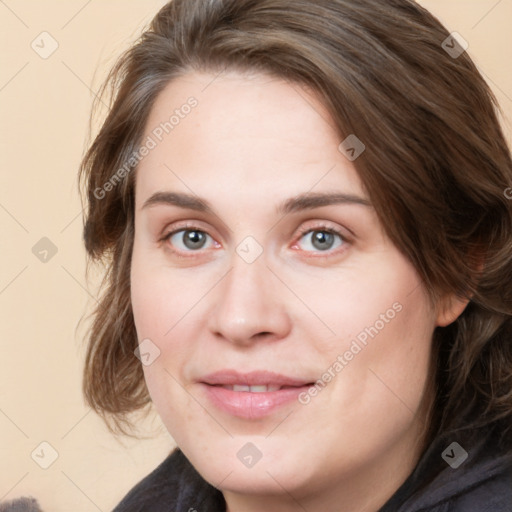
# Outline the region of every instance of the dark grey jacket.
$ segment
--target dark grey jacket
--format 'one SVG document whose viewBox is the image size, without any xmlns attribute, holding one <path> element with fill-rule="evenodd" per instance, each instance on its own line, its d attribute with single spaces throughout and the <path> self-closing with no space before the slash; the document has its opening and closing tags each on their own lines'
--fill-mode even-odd
<svg viewBox="0 0 512 512">
<path fill-rule="evenodd" d="M 495 438 L 489 437 L 470 448 L 452 444 L 455 440 L 438 439 L 431 444 L 410 476 L 379 512 L 512 512 L 512 454 L 504 455 L 500 453 Z M 130 491 L 113 512 L 225 512 L 225 504 L 222 493 L 207 483 L 195 470 L 180 450 L 176 449 L 157 468 Z"/>
</svg>

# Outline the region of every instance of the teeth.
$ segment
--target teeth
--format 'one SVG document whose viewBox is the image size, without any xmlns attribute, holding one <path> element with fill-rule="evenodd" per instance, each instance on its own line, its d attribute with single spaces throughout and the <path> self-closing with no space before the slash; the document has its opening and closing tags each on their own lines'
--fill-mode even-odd
<svg viewBox="0 0 512 512">
<path fill-rule="evenodd" d="M 282 388 L 280 386 L 264 385 L 246 386 L 248 385 L 235 385 L 231 386 L 225 385 L 227 386 L 222 386 L 223 388 L 237 392 L 250 392 L 255 393 L 270 392 L 277 391 Z"/>
<path fill-rule="evenodd" d="M 240 385 L 234 385 L 233 387 L 233 391 L 246 392 L 250 392 L 250 386 Z"/>
</svg>

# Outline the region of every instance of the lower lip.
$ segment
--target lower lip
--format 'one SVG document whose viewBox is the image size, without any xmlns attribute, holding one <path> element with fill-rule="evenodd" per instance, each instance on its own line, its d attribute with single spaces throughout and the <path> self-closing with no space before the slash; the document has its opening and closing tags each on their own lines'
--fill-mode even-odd
<svg viewBox="0 0 512 512">
<path fill-rule="evenodd" d="M 201 384 L 209 400 L 218 408 L 234 416 L 247 419 L 257 419 L 268 415 L 276 411 L 288 403 L 298 399 L 299 394 L 308 390 L 310 386 L 306 385 L 301 387 L 297 387 L 287 388 L 275 391 L 255 393 L 256 392 L 236 392 L 219 386 L 215 386 L 202 383 Z"/>
</svg>

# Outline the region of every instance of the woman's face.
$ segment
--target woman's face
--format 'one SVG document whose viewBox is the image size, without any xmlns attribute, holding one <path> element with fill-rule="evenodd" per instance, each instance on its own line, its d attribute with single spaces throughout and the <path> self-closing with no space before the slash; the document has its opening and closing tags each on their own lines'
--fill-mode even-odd
<svg viewBox="0 0 512 512">
<path fill-rule="evenodd" d="M 325 496 L 343 480 L 356 486 L 371 477 L 375 488 L 396 478 L 401 484 L 418 459 L 425 420 L 426 393 L 433 329 L 447 318 L 432 308 L 416 270 L 386 236 L 350 159 L 338 149 L 342 140 L 336 135 L 331 118 L 315 97 L 296 85 L 262 75 L 242 75 L 233 72 L 219 76 L 189 73 L 169 83 L 152 108 L 143 140 L 149 150 L 137 169 L 135 232 L 131 278 L 132 302 L 147 386 L 155 406 L 172 437 L 204 478 L 221 489 L 233 503 L 238 495 L 291 495 L 304 502 L 319 493 Z"/>
</svg>

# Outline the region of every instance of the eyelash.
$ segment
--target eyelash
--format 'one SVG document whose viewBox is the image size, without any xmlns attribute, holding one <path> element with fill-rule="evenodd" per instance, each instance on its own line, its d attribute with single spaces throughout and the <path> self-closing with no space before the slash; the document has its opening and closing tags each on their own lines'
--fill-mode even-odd
<svg viewBox="0 0 512 512">
<path fill-rule="evenodd" d="M 300 228 L 296 240 L 293 244 L 294 246 L 307 234 L 314 232 L 319 232 L 328 233 L 339 237 L 342 242 L 341 252 L 345 250 L 345 245 L 349 242 L 348 238 L 339 231 L 325 224 L 321 224 L 313 227 L 306 227 Z M 206 231 L 195 225 L 190 224 L 182 225 L 165 234 L 158 242 L 168 242 L 173 235 L 183 231 L 195 231 L 203 233 L 213 239 Z M 324 251 L 305 251 L 310 252 L 319 253 L 313 258 L 323 258 L 330 257 L 340 252 L 340 247 L 339 249 Z M 179 258 L 191 258 L 195 257 L 194 253 L 200 253 L 202 250 L 195 251 L 191 250 L 186 252 L 191 254 L 184 255 L 179 251 L 172 249 L 170 250 Z"/>
</svg>

